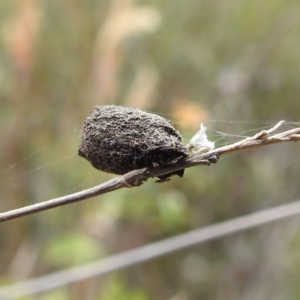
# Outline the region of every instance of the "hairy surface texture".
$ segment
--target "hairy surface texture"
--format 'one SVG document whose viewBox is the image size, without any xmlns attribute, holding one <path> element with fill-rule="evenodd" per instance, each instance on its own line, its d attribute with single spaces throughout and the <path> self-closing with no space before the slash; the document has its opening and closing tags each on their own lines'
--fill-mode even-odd
<svg viewBox="0 0 300 300">
<path fill-rule="evenodd" d="M 146 167 L 153 168 L 178 161 L 180 158 L 188 156 L 188 150 L 181 142 L 181 135 L 170 123 L 170 122 L 162 117 L 136 109 L 119 106 L 109 105 L 104 106 L 96 106 L 91 112 L 84 122 L 82 133 L 82 141 L 79 150 L 79 155 L 87 159 L 96 168 L 103 171 L 116 174 L 124 174 L 135 169 Z M 181 170 L 165 175 L 159 177 L 161 181 L 167 180 L 170 176 L 175 175 L 183 176 L 184 170 Z"/>
</svg>

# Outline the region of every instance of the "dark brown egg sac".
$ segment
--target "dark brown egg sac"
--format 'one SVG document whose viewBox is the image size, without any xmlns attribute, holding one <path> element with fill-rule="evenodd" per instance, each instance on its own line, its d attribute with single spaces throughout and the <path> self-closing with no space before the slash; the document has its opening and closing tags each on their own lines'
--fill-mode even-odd
<svg viewBox="0 0 300 300">
<path fill-rule="evenodd" d="M 82 141 L 79 147 L 79 155 L 87 159 L 96 168 L 103 171 L 116 174 L 123 174 L 136 169 L 147 167 L 152 168 L 160 166 L 177 159 L 188 156 L 188 150 L 181 142 L 181 135 L 168 121 L 162 117 L 136 109 L 119 106 L 109 105 L 104 106 L 96 106 L 91 112 L 84 122 L 82 130 Z M 185 170 L 180 170 L 160 177 L 160 181 L 164 181 L 168 179 L 173 175 L 183 176 Z"/>
</svg>

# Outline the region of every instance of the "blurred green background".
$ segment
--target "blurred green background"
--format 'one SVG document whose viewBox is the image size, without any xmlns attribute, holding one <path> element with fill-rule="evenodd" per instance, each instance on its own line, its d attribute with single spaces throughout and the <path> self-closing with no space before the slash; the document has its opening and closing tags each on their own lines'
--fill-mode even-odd
<svg viewBox="0 0 300 300">
<path fill-rule="evenodd" d="M 221 139 L 215 130 L 235 134 L 247 131 L 249 135 L 279 120 L 300 121 L 300 4 L 298 0 L 219 0 L 153 1 L 115 0 L 60 1 L 56 0 L 1 0 L 0 5 L 0 212 L 6 211 L 76 192 L 103 182 L 114 177 L 91 168 L 89 163 L 77 155 L 81 127 L 84 119 L 95 105 L 112 104 L 136 107 L 165 116 L 181 131 L 186 143 L 197 130 L 201 121 L 208 127 L 211 140 L 219 140 L 218 145 L 232 141 Z M 169 183 L 157 184 L 151 180 L 139 188 L 121 190 L 91 199 L 0 224 L 0 285 L 4 286 L 88 262 L 211 224 L 295 200 L 300 196 L 299 144 L 286 143 L 223 157 L 216 166 L 188 169 L 183 179 L 173 178 Z M 191 300 L 204 299 L 300 299 L 300 220 L 296 217 L 177 252 L 124 270 L 24 299 L 97 299 L 101 300 L 126 299 L 142 300 L 155 299 Z M 234 120 L 251 120 L 247 122 L 229 122 Z"/>
</svg>

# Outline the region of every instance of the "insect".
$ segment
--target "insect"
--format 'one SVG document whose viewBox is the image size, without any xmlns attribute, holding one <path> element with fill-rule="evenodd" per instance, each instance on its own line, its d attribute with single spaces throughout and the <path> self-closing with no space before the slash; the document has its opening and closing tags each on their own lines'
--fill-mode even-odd
<svg viewBox="0 0 300 300">
<path fill-rule="evenodd" d="M 82 141 L 79 147 L 79 155 L 85 158 L 96 168 L 102 171 L 121 175 L 133 170 L 146 167 L 152 168 L 164 165 L 188 156 L 189 151 L 181 142 L 182 138 L 179 132 L 163 117 L 137 109 L 111 105 L 96 106 L 90 113 L 84 122 L 81 135 Z M 175 172 L 160 176 L 158 182 L 162 182 L 167 180 L 173 175 L 183 176 L 185 170 L 179 170 Z"/>
</svg>

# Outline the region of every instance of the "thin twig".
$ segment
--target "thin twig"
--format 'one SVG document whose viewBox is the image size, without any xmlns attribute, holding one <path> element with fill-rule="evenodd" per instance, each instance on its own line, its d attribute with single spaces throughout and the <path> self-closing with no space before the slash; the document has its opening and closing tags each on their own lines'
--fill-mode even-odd
<svg viewBox="0 0 300 300">
<path fill-rule="evenodd" d="M 31 295 L 48 291 L 53 289 L 58 288 L 84 280 L 105 274 L 160 257 L 167 254 L 202 243 L 246 230 L 272 222 L 280 220 L 300 214 L 300 200 L 294 202 L 267 209 L 215 224 L 198 229 L 160 241 L 156 242 L 130 250 L 96 261 L 32 279 L 0 288 L 0 300 L 9 300 L 21 298 Z"/>
<path fill-rule="evenodd" d="M 179 161 L 173 164 L 150 169 L 146 168 L 131 171 L 121 176 L 118 176 L 113 179 L 99 185 L 83 191 L 57 198 L 40 203 L 13 210 L 0 214 L 0 222 L 9 220 L 41 211 L 79 201 L 93 197 L 126 187 L 135 187 L 140 185 L 148 179 L 152 177 L 156 177 L 180 170 L 200 165 L 209 165 L 217 162 L 221 155 L 257 147 L 265 146 L 276 143 L 293 141 L 295 142 L 300 140 L 300 128 L 297 128 L 275 134 L 274 133 L 285 121 L 281 121 L 269 130 L 264 130 L 260 132 L 252 137 L 248 137 L 238 142 L 225 146 L 221 147 L 205 153 L 196 154 L 191 154 L 186 158 Z"/>
</svg>

